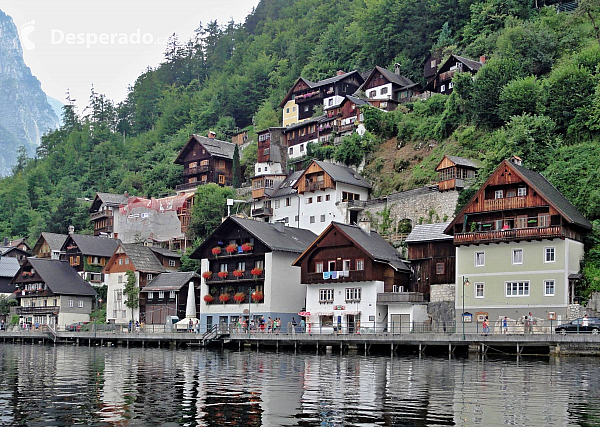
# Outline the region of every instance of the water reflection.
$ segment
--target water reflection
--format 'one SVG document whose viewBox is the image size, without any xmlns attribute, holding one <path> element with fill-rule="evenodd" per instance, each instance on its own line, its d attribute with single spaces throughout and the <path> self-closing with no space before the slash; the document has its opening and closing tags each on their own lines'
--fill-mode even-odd
<svg viewBox="0 0 600 427">
<path fill-rule="evenodd" d="M 0 350 L 0 424 L 36 426 L 57 425 L 133 426 L 152 425 L 217 426 L 227 425 L 250 426 L 342 426 L 387 425 L 429 426 L 574 425 L 591 426 L 600 424 L 600 358 L 528 359 L 455 359 L 350 355 L 342 356 L 244 351 L 240 352 L 191 350 L 141 349 L 61 346 L 1 345 Z"/>
</svg>

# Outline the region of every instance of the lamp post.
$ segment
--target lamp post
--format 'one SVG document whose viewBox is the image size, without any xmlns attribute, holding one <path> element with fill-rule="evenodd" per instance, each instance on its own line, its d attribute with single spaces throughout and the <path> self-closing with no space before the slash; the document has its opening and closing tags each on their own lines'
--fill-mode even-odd
<svg viewBox="0 0 600 427">
<path fill-rule="evenodd" d="M 465 317 L 464 319 L 465 313 L 465 286 L 469 286 L 469 280 L 463 276 L 462 289 L 462 326 L 463 340 L 465 340 Z"/>
</svg>

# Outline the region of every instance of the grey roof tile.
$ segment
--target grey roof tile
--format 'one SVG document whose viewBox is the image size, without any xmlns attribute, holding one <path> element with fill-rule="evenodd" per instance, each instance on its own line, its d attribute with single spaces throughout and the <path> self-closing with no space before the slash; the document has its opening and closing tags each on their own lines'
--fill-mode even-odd
<svg viewBox="0 0 600 427">
<path fill-rule="evenodd" d="M 198 274 L 192 271 L 193 272 L 182 272 L 162 273 L 155 278 L 145 287 L 141 290 L 142 292 L 157 291 L 164 291 L 179 290 L 193 279 L 199 279 L 200 277 Z"/>
<path fill-rule="evenodd" d="M 111 257 L 119 246 L 120 240 L 111 238 L 89 235 L 75 234 L 71 234 L 65 241 L 61 250 L 66 250 L 67 242 L 69 241 L 69 237 L 74 241 L 79 248 L 82 254 L 85 255 Z"/>
<path fill-rule="evenodd" d="M 0 277 L 9 277 L 12 279 L 18 271 L 20 267 L 19 263 L 17 258 L 9 257 L 0 257 Z"/>
<path fill-rule="evenodd" d="M 71 267 L 67 261 L 52 260 L 48 259 L 28 258 L 28 261 L 35 270 L 40 276 L 53 293 L 65 295 L 76 295 L 95 296 L 96 292 L 90 284 L 81 278 L 81 276 Z"/>
<path fill-rule="evenodd" d="M 445 156 L 457 165 L 462 166 L 476 168 L 481 168 L 481 164 L 478 162 L 474 160 L 466 158 L 455 156 Z"/>
<path fill-rule="evenodd" d="M 60 251 L 62 247 L 68 236 L 68 235 L 64 234 L 60 234 L 47 232 L 42 232 L 41 235 L 49 246 L 51 251 Z"/>
<path fill-rule="evenodd" d="M 315 160 L 315 161 L 334 181 L 358 186 L 367 188 L 371 188 L 371 185 L 357 172 L 352 169 L 345 166 L 341 166 L 336 164 Z"/>
<path fill-rule="evenodd" d="M 180 253 L 172 251 L 168 249 L 159 247 L 152 247 L 151 245 L 150 249 L 154 252 L 166 257 L 177 258 L 181 258 L 182 255 Z"/>
<path fill-rule="evenodd" d="M 136 270 L 144 272 L 155 273 L 161 273 L 168 270 L 161 264 L 151 248 L 140 244 L 121 244 L 121 246 L 133 264 Z"/>
<path fill-rule="evenodd" d="M 293 187 L 296 182 L 304 172 L 302 169 L 301 171 L 297 171 L 290 174 L 285 180 L 284 179 L 271 195 L 270 198 L 275 198 L 297 193 L 296 189 Z"/>
<path fill-rule="evenodd" d="M 439 240 L 453 240 L 453 236 L 444 234 L 444 230 L 449 226 L 450 222 L 444 222 L 446 223 L 425 224 L 419 225 L 415 225 L 411 232 L 406 240 L 407 243 L 416 242 L 423 242 Z"/>
<path fill-rule="evenodd" d="M 105 204 L 113 206 L 118 206 L 122 204 L 126 204 L 127 202 L 127 197 L 123 194 L 106 193 L 98 192 L 97 195 L 102 201 Z"/>
<path fill-rule="evenodd" d="M 236 144 L 224 141 L 219 140 L 215 138 L 210 138 L 193 134 L 194 138 L 213 156 L 226 158 L 229 159 L 233 159 L 234 152 Z"/>
</svg>

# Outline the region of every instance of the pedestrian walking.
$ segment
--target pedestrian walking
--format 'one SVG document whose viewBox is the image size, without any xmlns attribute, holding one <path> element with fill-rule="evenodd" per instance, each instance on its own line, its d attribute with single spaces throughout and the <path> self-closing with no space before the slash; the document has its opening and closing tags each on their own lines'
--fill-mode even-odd
<svg viewBox="0 0 600 427">
<path fill-rule="evenodd" d="M 484 319 L 482 324 L 483 328 L 483 334 L 486 335 L 489 333 L 489 321 L 487 315 Z"/>
<path fill-rule="evenodd" d="M 291 326 L 292 324 L 292 334 L 295 334 L 296 332 L 297 323 L 296 322 L 295 317 L 292 317 Z"/>
<path fill-rule="evenodd" d="M 301 333 L 305 333 L 305 331 L 306 323 L 304 318 L 302 318 L 300 322 L 300 331 Z"/>
<path fill-rule="evenodd" d="M 503 333 L 506 334 L 507 334 L 508 330 L 508 321 L 507 316 L 504 316 L 503 320 L 502 321 L 502 325 Z"/>
<path fill-rule="evenodd" d="M 585 332 L 587 332 L 589 328 L 589 321 L 588 314 L 585 314 L 583 318 L 581 323 L 582 325 L 582 330 Z"/>
<path fill-rule="evenodd" d="M 529 319 L 529 333 L 533 333 L 533 328 L 534 320 L 533 316 L 531 312 L 528 313 Z"/>
</svg>

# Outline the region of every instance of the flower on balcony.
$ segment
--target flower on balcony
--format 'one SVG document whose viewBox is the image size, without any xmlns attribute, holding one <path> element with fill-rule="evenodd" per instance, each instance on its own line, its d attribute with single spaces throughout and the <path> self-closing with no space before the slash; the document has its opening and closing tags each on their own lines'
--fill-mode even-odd
<svg viewBox="0 0 600 427">
<path fill-rule="evenodd" d="M 234 300 L 238 303 L 242 303 L 245 299 L 245 293 L 241 292 L 239 292 L 234 295 Z"/>
<path fill-rule="evenodd" d="M 241 247 L 243 252 L 248 252 L 252 250 L 253 249 L 253 245 L 249 243 L 243 243 Z"/>
<path fill-rule="evenodd" d="M 212 276 L 212 271 L 206 271 L 202 273 L 202 277 L 206 280 L 209 280 Z"/>
<path fill-rule="evenodd" d="M 222 279 L 228 278 L 227 277 L 229 273 L 228 271 L 221 271 L 218 273 L 218 277 Z"/>
<path fill-rule="evenodd" d="M 226 252 L 229 254 L 232 254 L 236 252 L 237 252 L 238 248 L 237 250 L 238 246 L 236 244 L 232 243 L 233 244 L 229 244 L 226 248 Z"/>
<path fill-rule="evenodd" d="M 251 274 L 255 276 L 259 276 L 263 273 L 263 269 L 258 267 L 256 267 L 251 270 Z"/>
<path fill-rule="evenodd" d="M 251 296 L 252 300 L 255 302 L 259 302 L 263 300 L 264 296 L 262 292 L 260 291 L 254 291 Z"/>
<path fill-rule="evenodd" d="M 223 303 L 227 303 L 230 299 L 230 294 L 226 293 L 219 295 L 219 300 Z"/>
<path fill-rule="evenodd" d="M 233 274 L 234 277 L 239 278 L 243 277 L 245 271 L 240 269 L 235 269 L 237 270 L 234 270 L 232 274 Z"/>
<path fill-rule="evenodd" d="M 217 256 L 217 255 L 221 254 L 222 250 L 221 247 L 218 246 L 213 248 L 212 247 L 211 251 L 213 255 Z"/>
<path fill-rule="evenodd" d="M 204 301 L 208 304 L 212 303 L 214 301 L 214 297 L 211 295 L 209 294 L 204 296 Z"/>
</svg>

